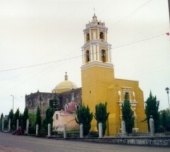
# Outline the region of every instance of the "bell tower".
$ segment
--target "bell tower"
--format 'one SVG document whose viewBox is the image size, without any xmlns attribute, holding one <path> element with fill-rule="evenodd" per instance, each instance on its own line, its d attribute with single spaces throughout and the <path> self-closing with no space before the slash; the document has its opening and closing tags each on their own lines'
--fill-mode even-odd
<svg viewBox="0 0 170 152">
<path fill-rule="evenodd" d="M 108 28 L 106 27 L 104 22 L 98 21 L 98 20 L 95 14 L 93 15 L 92 21 L 87 24 L 86 23 L 86 28 L 83 30 L 84 34 L 84 44 L 82 47 L 82 64 L 81 68 L 82 86 L 82 102 L 84 105 L 88 105 L 93 114 L 95 113 L 95 107 L 98 103 L 103 102 L 107 102 L 107 108 L 110 113 L 114 111 L 114 102 L 113 102 L 115 97 L 114 92 L 114 72 L 113 65 L 111 62 L 111 46 L 107 41 L 107 34 Z M 91 124 L 93 125 L 94 120 Z"/>
<path fill-rule="evenodd" d="M 111 63 L 111 45 L 107 43 L 107 34 L 108 28 L 106 27 L 104 22 L 99 22 L 96 17 L 95 13 L 92 20 L 93 21 L 86 25 L 86 29 L 84 29 L 84 44 L 82 48 L 83 60 L 83 67 L 90 63 L 101 63 L 106 66 L 113 67 L 113 66 Z"/>
</svg>

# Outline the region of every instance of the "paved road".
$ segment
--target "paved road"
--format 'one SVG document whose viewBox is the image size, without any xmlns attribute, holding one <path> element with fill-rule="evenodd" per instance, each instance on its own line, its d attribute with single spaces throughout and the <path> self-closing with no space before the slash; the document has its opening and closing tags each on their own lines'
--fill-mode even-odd
<svg viewBox="0 0 170 152">
<path fill-rule="evenodd" d="M 133 146 L 120 145 L 106 144 L 101 144 L 84 142 L 80 142 L 63 140 L 45 139 L 33 137 L 25 136 L 15 136 L 8 133 L 4 133 L 0 132 L 0 152 L 133 152 L 170 152 L 170 148 L 149 147 Z"/>
</svg>

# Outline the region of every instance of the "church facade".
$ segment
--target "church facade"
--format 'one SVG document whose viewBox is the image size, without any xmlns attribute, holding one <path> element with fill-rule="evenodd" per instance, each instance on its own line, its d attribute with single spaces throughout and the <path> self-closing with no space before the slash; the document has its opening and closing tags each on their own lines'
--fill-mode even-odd
<svg viewBox="0 0 170 152">
<path fill-rule="evenodd" d="M 82 88 L 76 88 L 76 84 L 68 82 L 68 77 L 66 73 L 65 77 L 65 81 L 60 83 L 55 88 L 52 93 L 42 93 L 38 92 L 34 94 L 27 95 L 25 100 L 28 107 L 31 112 L 31 106 L 35 103 L 37 104 L 34 107 L 45 104 L 47 108 L 51 99 L 53 99 L 55 95 L 59 102 L 60 109 L 64 109 L 65 104 L 71 101 L 71 97 L 74 92 L 74 100 L 80 105 L 88 105 L 90 109 L 93 114 L 95 113 L 95 106 L 100 103 L 104 103 L 107 102 L 107 109 L 110 114 L 107 123 L 107 128 L 106 135 L 115 135 L 121 131 L 121 125 L 122 117 L 121 108 L 124 101 L 124 97 L 125 93 L 129 93 L 129 98 L 132 110 L 133 110 L 135 119 L 135 124 L 134 129 L 138 131 L 142 130 L 141 129 L 137 122 L 141 121 L 145 119 L 144 108 L 144 104 L 143 93 L 139 86 L 139 81 L 121 79 L 115 78 L 114 73 L 114 67 L 112 62 L 111 53 L 111 46 L 107 40 L 108 29 L 103 22 L 98 21 L 96 15 L 94 15 L 91 22 L 88 23 L 83 31 L 84 33 L 84 44 L 82 47 L 82 57 L 81 74 Z M 92 126 L 91 130 L 97 130 L 96 125 L 95 119 L 92 119 Z"/>
</svg>

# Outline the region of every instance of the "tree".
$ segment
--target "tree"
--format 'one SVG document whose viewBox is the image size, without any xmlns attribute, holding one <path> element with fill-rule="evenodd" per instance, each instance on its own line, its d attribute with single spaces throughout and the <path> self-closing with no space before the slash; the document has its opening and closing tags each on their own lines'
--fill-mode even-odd
<svg viewBox="0 0 170 152">
<path fill-rule="evenodd" d="M 167 110 L 162 110 L 159 112 L 159 116 L 160 126 L 161 124 L 160 129 L 164 129 L 162 130 L 160 130 L 164 132 L 167 131 L 169 132 L 170 130 L 170 118 L 169 111 Z"/>
<path fill-rule="evenodd" d="M 23 115 L 23 128 L 25 131 L 26 127 L 26 123 L 29 116 L 28 115 L 28 107 L 25 107 Z"/>
<path fill-rule="evenodd" d="M 4 117 L 3 113 L 2 112 L 1 115 L 1 121 Z"/>
<path fill-rule="evenodd" d="M 11 109 L 8 115 L 8 119 L 11 119 L 11 122 L 13 120 L 14 116 L 13 110 Z"/>
<path fill-rule="evenodd" d="M 154 120 L 155 133 L 156 131 L 157 133 L 159 126 L 159 111 L 158 113 L 159 107 L 159 100 L 158 102 L 156 97 L 157 96 L 153 97 L 151 91 L 150 94 L 146 101 L 145 102 L 145 111 L 146 117 L 145 121 L 146 120 L 148 124 L 148 129 L 150 130 L 149 126 L 149 122 L 150 116 L 152 116 Z"/>
<path fill-rule="evenodd" d="M 20 114 L 19 109 L 20 108 L 18 108 L 15 113 L 14 116 L 13 120 L 12 121 L 12 125 L 13 123 L 12 129 L 16 129 L 16 125 L 17 119 L 19 119 Z"/>
<path fill-rule="evenodd" d="M 13 122 L 14 117 L 14 113 L 12 109 L 11 109 L 8 115 L 8 120 L 11 119 L 11 128 L 13 131 L 14 127 L 13 129 L 14 124 L 14 120 Z"/>
<path fill-rule="evenodd" d="M 38 106 L 36 116 L 36 124 L 40 125 L 39 126 L 39 132 L 41 129 L 41 125 L 42 121 L 40 108 Z"/>
<path fill-rule="evenodd" d="M 24 126 L 25 128 L 23 118 L 23 114 L 20 114 L 19 117 L 19 127 L 20 125 L 24 134 Z"/>
<path fill-rule="evenodd" d="M 98 124 L 101 123 L 102 123 L 102 128 L 103 128 L 102 132 L 103 130 L 103 135 L 105 135 L 105 131 L 107 127 L 106 123 L 108 118 L 109 114 L 107 111 L 107 102 L 103 103 L 99 103 L 99 104 L 95 106 L 95 113 L 94 118 L 96 119 L 97 123 L 97 127 L 98 129 Z"/>
<path fill-rule="evenodd" d="M 14 120 L 17 121 L 15 120 L 19 119 L 19 117 L 20 113 L 19 108 L 18 108 L 15 113 L 14 116 Z"/>
<path fill-rule="evenodd" d="M 12 109 L 11 109 L 8 115 L 8 121 L 10 118 L 11 122 L 11 129 L 13 125 L 14 114 Z"/>
<path fill-rule="evenodd" d="M 167 120 L 165 119 L 167 119 L 167 115 L 165 109 L 164 111 L 163 109 L 162 114 L 161 116 L 160 114 L 161 118 L 162 125 L 165 131 L 166 131 L 167 124 Z"/>
<path fill-rule="evenodd" d="M 35 134 L 36 126 L 35 128 L 36 124 L 36 115 L 31 113 L 28 114 L 29 124 L 29 133 L 31 134 Z"/>
<path fill-rule="evenodd" d="M 0 122 L 0 130 L 2 130 L 2 119 L 4 118 L 3 113 L 1 113 Z"/>
<path fill-rule="evenodd" d="M 31 113 L 28 114 L 28 118 L 29 120 L 31 125 L 35 125 L 36 121 L 36 115 Z"/>
<path fill-rule="evenodd" d="M 4 119 L 4 129 L 8 129 L 8 120 L 6 119 Z"/>
<path fill-rule="evenodd" d="M 53 117 L 52 119 L 54 112 L 54 110 L 50 107 L 48 107 L 46 111 L 46 116 L 44 120 L 43 121 L 43 130 L 44 128 L 46 132 L 48 128 L 48 125 L 50 122 L 51 126 L 51 130 L 52 128 Z"/>
<path fill-rule="evenodd" d="M 82 124 L 83 124 L 83 133 L 85 137 L 89 132 L 89 131 L 91 128 L 91 122 L 93 117 L 93 113 L 91 113 L 89 108 L 87 105 L 87 107 L 83 105 L 76 110 L 77 118 L 75 118 L 75 120 L 79 125 Z"/>
<path fill-rule="evenodd" d="M 46 117 L 44 121 L 45 126 L 46 124 L 46 128 L 47 130 L 47 126 L 50 122 L 51 126 L 52 129 L 52 127 L 53 117 L 52 119 L 54 112 L 54 111 L 51 107 L 47 107 L 49 108 L 46 110 Z"/>
<path fill-rule="evenodd" d="M 123 104 L 122 105 L 122 118 L 125 123 L 126 131 L 128 134 L 131 133 L 134 126 L 134 120 L 133 111 L 132 111 L 129 99 L 129 95 L 126 91 L 125 95 L 125 99 Z"/>
</svg>

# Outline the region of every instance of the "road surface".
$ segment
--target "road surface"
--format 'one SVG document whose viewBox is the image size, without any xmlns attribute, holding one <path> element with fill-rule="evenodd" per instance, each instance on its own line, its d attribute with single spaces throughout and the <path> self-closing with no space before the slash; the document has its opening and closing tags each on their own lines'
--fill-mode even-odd
<svg viewBox="0 0 170 152">
<path fill-rule="evenodd" d="M 4 133 L 0 132 L 0 152 L 170 152 L 170 148 L 153 147 L 135 146 L 121 145 L 107 144 L 93 143 L 85 142 L 81 142 L 65 140 L 45 139 L 41 138 L 26 136 L 20 136 L 12 135 L 8 133 Z"/>
</svg>

